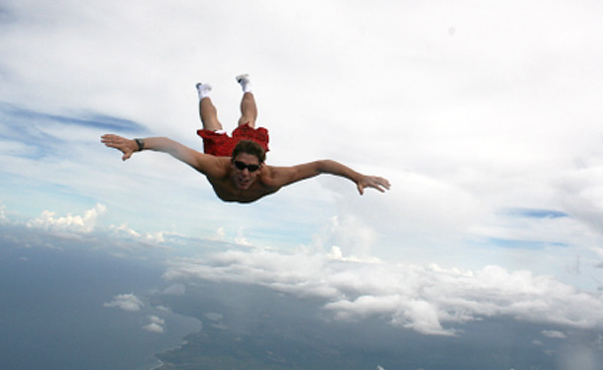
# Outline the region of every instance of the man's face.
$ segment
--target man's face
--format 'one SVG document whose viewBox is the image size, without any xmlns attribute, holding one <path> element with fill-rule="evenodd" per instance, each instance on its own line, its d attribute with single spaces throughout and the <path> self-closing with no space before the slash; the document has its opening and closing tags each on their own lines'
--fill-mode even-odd
<svg viewBox="0 0 603 370">
<path fill-rule="evenodd" d="M 232 176 L 235 186 L 239 189 L 246 190 L 252 185 L 261 172 L 261 165 L 257 157 L 253 155 L 245 153 L 241 153 L 235 157 L 231 163 L 231 170 Z"/>
</svg>

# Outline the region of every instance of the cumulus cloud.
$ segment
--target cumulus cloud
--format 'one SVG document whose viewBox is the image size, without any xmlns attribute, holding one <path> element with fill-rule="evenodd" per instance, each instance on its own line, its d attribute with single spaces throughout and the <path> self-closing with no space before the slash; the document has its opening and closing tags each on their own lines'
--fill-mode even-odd
<svg viewBox="0 0 603 370">
<path fill-rule="evenodd" d="M 525 270 L 509 271 L 499 266 L 491 265 L 475 271 L 454 269 L 444 269 L 434 265 L 427 266 L 366 262 L 356 262 L 335 258 L 333 253 L 300 253 L 285 254 L 262 250 L 248 251 L 227 251 L 203 260 L 183 260 L 172 264 L 163 276 L 168 279 L 201 279 L 261 285 L 276 290 L 302 296 L 312 296 L 324 299 L 324 310 L 340 320 L 356 321 L 371 317 L 384 317 L 393 326 L 411 329 L 424 334 L 435 335 L 457 335 L 458 326 L 468 321 L 488 317 L 504 317 L 529 322 L 545 323 L 580 328 L 594 328 L 603 326 L 603 301 L 600 296 L 580 291 L 573 287 L 562 283 L 551 276 L 537 275 Z M 542 335 L 555 336 L 560 334 L 549 331 Z"/>
<path fill-rule="evenodd" d="M 97 219 L 105 213 L 107 209 L 105 205 L 98 203 L 91 209 L 85 211 L 84 215 L 75 215 L 69 214 L 65 216 L 56 217 L 56 213 L 51 211 L 46 210 L 38 217 L 27 222 L 27 226 L 33 228 L 39 228 L 56 231 L 67 231 L 83 233 L 89 233 L 94 231 L 97 221 Z"/>
<path fill-rule="evenodd" d="M 165 332 L 164 331 L 164 328 L 160 325 L 153 322 L 146 325 L 142 328 L 150 332 L 161 333 Z"/>
<path fill-rule="evenodd" d="M 121 309 L 125 311 L 133 312 L 140 311 L 145 304 L 135 295 L 130 293 L 131 294 L 121 294 L 114 297 L 113 301 L 104 303 L 104 307 L 108 307 L 110 308 L 115 307 Z"/>
<path fill-rule="evenodd" d="M 128 227 L 127 223 L 124 223 L 118 226 L 112 225 L 108 228 L 113 231 L 114 236 L 121 238 L 132 239 L 143 242 L 154 244 L 161 243 L 165 241 L 165 236 L 164 232 L 148 233 L 140 233 L 135 230 Z"/>
<path fill-rule="evenodd" d="M 147 331 L 162 334 L 165 330 L 165 320 L 160 318 L 160 317 L 153 315 L 149 316 L 148 317 L 149 322 L 147 325 L 143 326 L 143 329 Z"/>
</svg>

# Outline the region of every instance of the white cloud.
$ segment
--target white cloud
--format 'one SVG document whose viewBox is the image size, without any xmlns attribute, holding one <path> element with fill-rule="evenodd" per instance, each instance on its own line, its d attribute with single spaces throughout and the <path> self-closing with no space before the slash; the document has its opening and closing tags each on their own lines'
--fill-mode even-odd
<svg viewBox="0 0 603 370">
<path fill-rule="evenodd" d="M 152 315 L 147 318 L 151 321 L 149 322 L 155 323 L 161 325 L 165 325 L 165 320 L 160 318 L 160 317 L 153 315 Z"/>
<path fill-rule="evenodd" d="M 163 333 L 164 331 L 164 327 L 156 323 L 150 323 L 147 325 L 143 326 L 143 329 L 150 332 L 159 333 Z"/>
<path fill-rule="evenodd" d="M 104 303 L 104 307 L 110 307 L 108 308 L 116 307 L 121 309 L 125 311 L 134 312 L 140 311 L 144 305 L 144 304 L 138 297 L 131 293 L 129 294 L 121 294 L 114 297 L 113 301 L 106 303 Z"/>
<path fill-rule="evenodd" d="M 67 216 L 55 217 L 55 212 L 46 210 L 38 217 L 27 222 L 27 227 L 36 228 L 49 229 L 55 231 L 68 231 L 84 233 L 90 233 L 95 229 L 98 218 L 106 213 L 107 207 L 102 204 L 96 204 L 93 208 L 86 211 L 83 216 L 79 215 L 74 215 L 68 214 Z"/>
<path fill-rule="evenodd" d="M 165 330 L 165 320 L 160 318 L 160 317 L 153 315 L 149 316 L 148 315 L 149 324 L 143 326 L 143 329 L 150 332 L 158 333 L 162 334 Z"/>
<path fill-rule="evenodd" d="M 263 250 L 246 252 L 232 251 L 217 254 L 206 260 L 188 260 L 173 264 L 164 275 L 169 279 L 189 279 L 193 278 L 261 285 L 280 291 L 302 296 L 316 296 L 325 299 L 324 308 L 340 320 L 361 320 L 368 317 L 389 317 L 388 321 L 393 325 L 409 328 L 424 334 L 453 335 L 462 323 L 482 317 L 511 317 L 521 321 L 545 323 L 581 328 L 594 328 L 603 327 L 603 301 L 599 295 L 580 291 L 568 285 L 561 283 L 551 276 L 535 275 L 529 271 L 509 271 L 498 266 L 488 266 L 476 271 L 440 268 L 436 265 L 426 266 L 380 263 L 345 262 L 340 259 L 331 259 L 328 254 L 314 253 L 280 254 Z"/>
<path fill-rule="evenodd" d="M 122 223 L 122 224 L 118 226 L 112 225 L 109 227 L 117 237 L 124 238 L 132 239 L 147 243 L 156 244 L 162 243 L 165 241 L 165 237 L 164 232 L 146 233 L 143 234 L 133 229 L 129 228 L 126 223 Z"/>
<path fill-rule="evenodd" d="M 162 231 L 152 232 L 139 232 L 129 227 L 127 223 L 123 223 L 118 226 L 113 225 L 109 225 L 108 229 L 99 225 L 99 221 L 100 217 L 107 213 L 107 207 L 99 203 L 92 208 L 84 212 L 84 215 L 74 215 L 69 213 L 65 216 L 57 216 L 55 211 L 44 210 L 40 216 L 28 220 L 24 223 L 27 228 L 46 230 L 52 233 L 60 234 L 64 237 L 67 235 L 89 234 L 98 232 L 104 234 L 109 231 L 108 235 L 113 238 L 125 241 L 134 241 L 143 245 L 162 248 L 162 243 L 166 242 L 166 232 Z M 0 208 L 0 222 L 5 214 L 4 208 Z"/>
</svg>

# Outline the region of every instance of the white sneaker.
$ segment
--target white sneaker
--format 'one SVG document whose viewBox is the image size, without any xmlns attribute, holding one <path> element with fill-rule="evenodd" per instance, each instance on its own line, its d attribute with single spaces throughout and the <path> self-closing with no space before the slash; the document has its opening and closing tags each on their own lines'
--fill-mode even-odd
<svg viewBox="0 0 603 370">
<path fill-rule="evenodd" d="M 196 88 L 198 91 L 203 90 L 210 91 L 212 90 L 212 86 L 209 84 L 204 84 L 200 82 L 199 81 L 196 85 Z"/>
<path fill-rule="evenodd" d="M 242 74 L 237 76 L 236 75 L 236 80 L 239 84 L 243 84 L 249 82 L 249 74 Z"/>
</svg>

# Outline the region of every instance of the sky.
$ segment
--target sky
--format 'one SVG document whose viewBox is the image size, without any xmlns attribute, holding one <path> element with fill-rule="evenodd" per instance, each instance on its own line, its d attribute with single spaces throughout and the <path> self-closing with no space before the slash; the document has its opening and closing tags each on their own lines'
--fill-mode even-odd
<svg viewBox="0 0 603 370">
<path fill-rule="evenodd" d="M 22 238 L 21 227 L 30 231 L 29 247 L 47 249 L 50 236 L 94 241 L 109 253 L 135 259 L 158 253 L 167 264 L 164 279 L 202 279 L 244 282 L 302 296 L 322 297 L 325 308 L 341 321 L 381 316 L 394 326 L 426 335 L 460 336 L 459 324 L 485 317 L 513 317 L 516 321 L 555 326 L 546 335 L 568 341 L 569 334 L 558 327 L 600 331 L 603 326 L 603 109 L 600 103 L 603 93 L 603 4 L 596 1 L 310 1 L 299 3 L 272 1 L 79 1 L 0 0 L 0 220 L 5 231 L 4 241 Z M 101 134 L 114 133 L 128 137 L 166 136 L 201 151 L 195 83 L 212 83 L 212 98 L 226 130 L 235 129 L 241 92 L 234 76 L 250 73 L 259 110 L 258 125 L 270 129 L 269 165 L 291 165 L 323 158 L 334 159 L 363 173 L 384 176 L 393 188 L 385 194 L 369 190 L 361 197 L 350 181 L 326 175 L 286 188 L 249 206 L 220 202 L 203 176 L 162 153 L 143 152 L 122 163 L 120 153 L 99 143 Z M 197 257 L 199 242 L 219 243 L 223 248 L 210 256 Z M 160 328 L 160 317 L 146 324 Z"/>
</svg>

